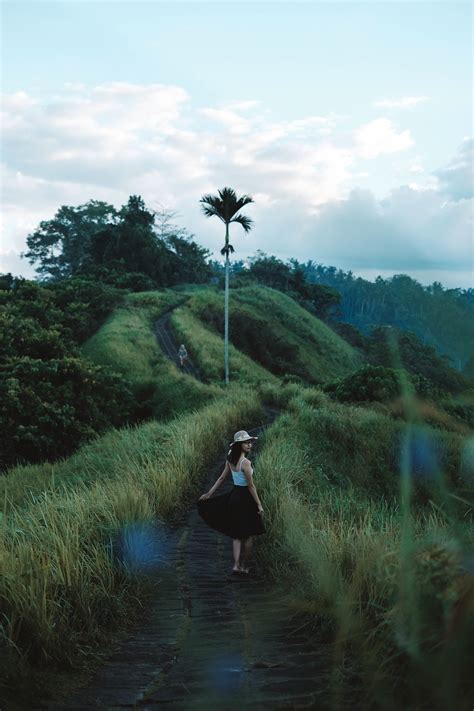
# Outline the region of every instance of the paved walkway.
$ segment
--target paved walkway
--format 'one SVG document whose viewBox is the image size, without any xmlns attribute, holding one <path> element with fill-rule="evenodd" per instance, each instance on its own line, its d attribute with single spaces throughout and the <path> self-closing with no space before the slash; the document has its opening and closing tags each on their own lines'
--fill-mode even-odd
<svg viewBox="0 0 474 711">
<path fill-rule="evenodd" d="M 85 687 L 78 689 L 66 703 L 49 705 L 50 711 L 84 711 L 97 708 L 112 710 L 135 708 L 150 711 L 163 707 L 179 710 L 227 711 L 253 709 L 329 708 L 329 669 L 330 653 L 326 647 L 308 635 L 308 628 L 293 617 L 282 593 L 253 568 L 250 576 L 231 576 L 232 552 L 230 539 L 208 528 L 193 507 L 174 530 L 157 526 L 128 532 L 121 554 L 133 559 L 134 549 L 138 564 L 146 564 L 155 593 L 145 617 L 128 640 L 121 644 Z M 155 322 L 155 332 L 160 346 L 167 357 L 177 363 L 177 348 L 169 327 L 170 311 Z M 222 459 L 210 474 L 207 488 L 213 483 L 225 465 Z M 189 360 L 184 368 L 189 374 L 200 377 Z"/>
</svg>

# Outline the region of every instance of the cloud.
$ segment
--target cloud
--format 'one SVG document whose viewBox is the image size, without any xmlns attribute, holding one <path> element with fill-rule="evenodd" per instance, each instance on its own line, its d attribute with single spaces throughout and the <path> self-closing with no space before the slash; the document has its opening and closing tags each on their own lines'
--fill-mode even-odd
<svg viewBox="0 0 474 711">
<path fill-rule="evenodd" d="M 373 105 L 377 108 L 388 108 L 390 109 L 395 108 L 408 109 L 418 105 L 425 102 L 429 100 L 429 97 L 423 96 L 419 96 L 413 97 L 409 96 L 398 99 L 385 99 L 376 101 Z"/>
<path fill-rule="evenodd" d="M 468 206 L 459 199 L 468 197 L 468 166 L 472 158 L 472 142 L 464 142 L 456 158 L 434 174 L 423 170 L 421 156 L 409 153 L 415 142 L 409 129 L 384 117 L 347 129 L 348 117 L 329 113 L 277 119 L 259 101 L 237 99 L 218 106 L 196 107 L 191 96 L 181 87 L 158 84 L 146 85 L 115 83 L 93 87 L 69 84 L 61 95 L 34 97 L 22 91 L 6 97 L 3 103 L 4 219 L 2 253 L 24 251 L 26 235 L 42 220 L 51 218 L 61 205 L 79 205 L 94 197 L 121 206 L 130 194 L 141 194 L 152 209 L 158 202 L 178 211 L 199 242 L 218 253 L 223 237 L 220 223 L 204 219 L 199 208 L 199 196 L 230 184 L 239 193 L 251 193 L 257 200 L 247 211 L 256 224 L 249 236 L 236 232 L 232 239 L 240 254 L 249 254 L 259 248 L 278 255 L 323 261 L 348 268 L 359 263 L 361 269 L 427 267 L 442 262 L 451 267 L 467 260 Z M 384 201 L 374 195 L 382 162 L 398 153 L 406 154 L 406 187 L 394 187 Z M 368 188 L 360 189 L 361 179 Z"/>
<path fill-rule="evenodd" d="M 287 256 L 297 255 L 301 258 L 309 254 L 317 262 L 341 266 L 347 269 L 381 270 L 394 272 L 418 270 L 443 269 L 468 270 L 472 256 L 470 223 L 473 206 L 466 201 L 448 202 L 443 194 L 435 190 L 417 191 L 407 186 L 402 186 L 391 191 L 384 200 L 377 200 L 372 191 L 358 188 L 351 191 L 345 199 L 329 202 L 321 207 L 318 213 L 305 219 L 304 224 L 298 225 L 296 238 L 288 235 L 278 243 L 278 250 Z M 269 231 L 275 228 L 275 223 L 284 222 L 283 216 L 273 207 Z"/>
<path fill-rule="evenodd" d="M 371 159 L 383 154 L 387 154 L 405 150 L 413 146 L 414 142 L 409 130 L 398 132 L 396 128 L 390 120 L 386 118 L 378 118 L 362 126 L 354 131 L 354 139 L 357 155 L 365 159 Z"/>
<path fill-rule="evenodd" d="M 465 138 L 460 147 L 458 153 L 446 167 L 434 172 L 434 176 L 438 178 L 444 191 L 452 198 L 456 200 L 472 198 L 474 195 L 474 139 Z"/>
</svg>

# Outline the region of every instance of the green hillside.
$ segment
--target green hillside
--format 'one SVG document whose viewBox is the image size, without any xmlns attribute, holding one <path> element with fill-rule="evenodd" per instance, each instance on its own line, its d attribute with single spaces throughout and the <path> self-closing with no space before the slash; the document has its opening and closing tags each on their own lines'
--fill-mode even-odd
<svg viewBox="0 0 474 711">
<path fill-rule="evenodd" d="M 403 386 L 401 371 L 391 373 L 402 382 L 398 392 L 382 399 L 379 388 L 366 388 L 366 398 L 359 394 L 363 356 L 322 322 L 281 292 L 260 285 L 230 290 L 230 386 L 223 385 L 223 293 L 213 287 L 189 288 L 128 294 L 100 328 L 82 347 L 83 354 L 95 363 L 111 367 L 123 376 L 135 398 L 139 424 L 110 430 L 82 446 L 68 459 L 13 467 L 0 483 L 0 561 L 4 574 L 0 581 L 0 655 L 6 658 L 0 681 L 13 691 L 33 670 L 42 676 L 45 658 L 55 668 L 70 664 L 111 639 L 144 594 L 143 582 L 131 571 L 117 565 L 110 553 L 111 540 L 157 520 L 169 525 L 196 494 L 204 475 L 224 452 L 232 432 L 269 420 L 268 405 L 280 412 L 259 440 L 256 460 L 257 486 L 263 502 L 267 532 L 257 550 L 267 578 L 277 578 L 304 627 L 326 633 L 334 644 L 334 674 L 331 682 L 340 694 L 341 709 L 353 694 L 357 708 L 395 708 L 385 701 L 397 695 L 403 708 L 461 708 L 470 691 L 473 589 L 467 574 L 473 550 L 472 501 L 474 466 L 471 429 L 439 409 L 440 404 Z M 176 343 L 184 342 L 202 380 L 184 373 L 161 351 L 154 330 L 156 321 L 168 311 Z M 356 394 L 358 405 L 346 400 L 334 386 L 314 387 L 339 380 Z"/>
<path fill-rule="evenodd" d="M 292 298 L 276 290 L 262 286 L 256 286 L 230 290 L 230 340 L 236 348 L 277 376 L 291 375 L 313 384 L 323 383 L 350 373 L 362 365 L 363 359 L 359 353 L 325 324 L 296 303 Z M 189 311 L 216 334 L 223 335 L 223 295 L 210 289 L 193 293 L 185 304 L 179 309 L 173 322 L 176 329 L 192 338 L 193 334 L 189 330 L 190 319 L 184 315 Z M 197 357 L 204 359 L 200 363 L 204 369 L 209 368 L 216 374 L 217 360 L 212 367 L 210 361 L 214 359 L 210 352 L 202 348 L 204 334 L 200 330 Z"/>
<path fill-rule="evenodd" d="M 186 304 L 173 311 L 171 323 L 176 339 L 187 344 L 188 349 L 193 359 L 197 364 L 205 379 L 212 381 L 222 382 L 224 378 L 223 349 L 223 339 L 200 320 Z M 230 380 L 251 383 L 268 382 L 278 383 L 277 378 L 264 368 L 236 348 L 230 345 L 229 351 L 230 369 Z M 204 299 L 208 298 L 210 294 L 205 294 Z"/>
<path fill-rule="evenodd" d="M 474 543 L 472 520 L 473 475 L 465 437 L 423 425 L 417 418 L 408 425 L 371 410 L 331 403 L 320 391 L 305 390 L 292 400 L 288 409 L 267 432 L 258 460 L 259 487 L 272 525 L 265 555 L 281 581 L 285 577 L 291 587 L 294 608 L 306 614 L 306 624 L 328 628 L 336 642 L 335 664 L 341 698 L 348 696 L 356 708 L 466 708 L 472 689 L 470 670 L 473 650 L 472 581 L 466 576 L 467 558 Z M 354 687 L 354 679 L 365 679 L 363 688 Z M 396 695 L 399 705 L 386 703 Z"/>
<path fill-rule="evenodd" d="M 179 305 L 183 300 L 183 296 L 171 291 L 128 294 L 124 304 L 114 311 L 99 331 L 84 344 L 83 351 L 86 356 L 97 363 L 109 366 L 126 378 L 142 409 L 140 413 L 143 417 L 153 416 L 163 417 L 192 408 L 199 407 L 220 392 L 213 386 L 207 386 L 195 379 L 179 371 L 165 356 L 159 348 L 153 329 L 154 322 L 168 310 Z"/>
</svg>

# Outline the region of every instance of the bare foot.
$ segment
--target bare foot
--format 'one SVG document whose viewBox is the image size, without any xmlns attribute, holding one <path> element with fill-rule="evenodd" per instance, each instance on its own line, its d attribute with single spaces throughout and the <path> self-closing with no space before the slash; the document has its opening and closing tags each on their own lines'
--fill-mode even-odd
<svg viewBox="0 0 474 711">
<path fill-rule="evenodd" d="M 249 573 L 249 569 L 248 567 L 240 566 L 238 570 L 239 572 L 247 574 Z"/>
</svg>

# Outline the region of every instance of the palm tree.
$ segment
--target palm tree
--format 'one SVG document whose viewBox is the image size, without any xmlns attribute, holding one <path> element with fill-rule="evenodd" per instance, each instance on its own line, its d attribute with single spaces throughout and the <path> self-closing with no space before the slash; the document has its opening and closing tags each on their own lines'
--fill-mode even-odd
<svg viewBox="0 0 474 711">
<path fill-rule="evenodd" d="M 240 224 L 246 232 L 250 231 L 253 221 L 248 217 L 237 213 L 247 204 L 254 202 L 252 197 L 248 195 L 244 195 L 238 198 L 234 190 L 230 188 L 226 187 L 218 191 L 218 196 L 208 194 L 203 196 L 200 201 L 204 214 L 208 217 L 216 216 L 226 225 L 225 240 L 225 244 L 220 253 L 225 255 L 225 313 L 224 336 L 224 359 L 225 383 L 229 383 L 229 358 L 228 347 L 229 325 L 229 254 L 235 251 L 233 247 L 229 242 L 229 226 L 231 222 L 236 222 Z"/>
</svg>

